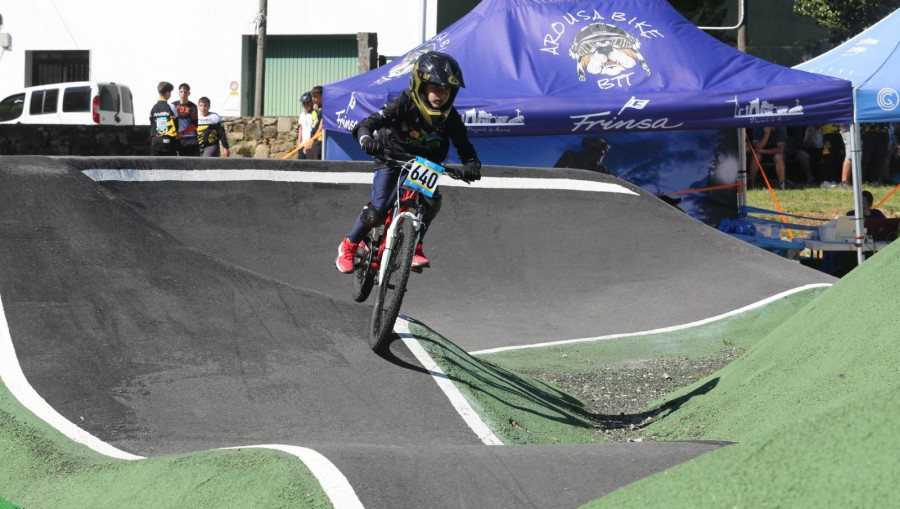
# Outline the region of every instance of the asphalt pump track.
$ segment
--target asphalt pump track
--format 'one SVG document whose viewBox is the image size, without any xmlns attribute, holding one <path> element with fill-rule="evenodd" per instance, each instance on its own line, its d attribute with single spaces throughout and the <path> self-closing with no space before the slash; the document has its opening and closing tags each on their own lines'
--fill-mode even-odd
<svg viewBox="0 0 900 509">
<path fill-rule="evenodd" d="M 722 445 L 690 442 L 547 446 L 488 446 L 463 419 L 406 343 L 396 340 L 382 356 L 372 353 L 365 338 L 371 306 L 350 301 L 351 279 L 333 269 L 336 248 L 369 193 L 370 163 L 136 158 L 62 158 L 0 157 L 0 297 L 16 359 L 31 388 L 64 419 L 117 450 L 143 457 L 255 444 L 285 444 L 315 450 L 337 468 L 353 491 L 335 505 L 386 507 L 573 507 Z M 403 310 L 469 352 L 606 336 L 687 324 L 724 314 L 805 285 L 833 282 L 830 277 L 767 253 L 706 226 L 634 186 L 613 177 L 580 171 L 489 167 L 478 185 L 445 185 L 443 208 L 426 239 L 433 268 L 412 276 Z"/>
</svg>

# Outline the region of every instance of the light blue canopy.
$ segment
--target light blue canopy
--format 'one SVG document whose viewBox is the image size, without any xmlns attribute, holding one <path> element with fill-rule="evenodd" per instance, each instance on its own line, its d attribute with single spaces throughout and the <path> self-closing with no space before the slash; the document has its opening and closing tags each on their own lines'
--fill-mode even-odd
<svg viewBox="0 0 900 509">
<path fill-rule="evenodd" d="M 854 89 L 855 101 L 854 123 L 878 122 L 900 121 L 900 96 L 898 92 L 900 86 L 900 8 L 871 27 L 826 53 L 796 66 L 797 69 L 850 80 Z"/>
<path fill-rule="evenodd" d="M 852 122 L 852 95 L 850 81 L 790 69 L 753 57 L 716 40 L 685 19 L 666 0 L 483 0 L 474 10 L 447 29 L 390 64 L 324 87 L 324 129 L 345 133 L 407 87 L 414 58 L 430 49 L 449 53 L 460 62 L 466 86 L 458 95 L 455 106 L 463 117 L 471 137 L 497 137 L 573 134 L 600 134 L 604 132 L 743 127 L 758 125 L 802 125 Z"/>
</svg>

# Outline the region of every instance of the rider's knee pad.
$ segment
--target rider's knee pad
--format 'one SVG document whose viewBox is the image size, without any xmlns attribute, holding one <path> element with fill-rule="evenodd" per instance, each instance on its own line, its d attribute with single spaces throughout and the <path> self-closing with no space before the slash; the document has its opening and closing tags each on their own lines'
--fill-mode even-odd
<svg viewBox="0 0 900 509">
<path fill-rule="evenodd" d="M 362 224 L 367 227 L 372 228 L 380 226 L 386 220 L 386 214 L 378 211 L 373 204 L 370 202 L 364 206 L 359 216 Z"/>
<path fill-rule="evenodd" d="M 420 198 L 423 199 L 426 204 L 423 216 L 423 220 L 427 223 L 431 222 L 438 214 L 441 208 L 442 200 L 442 194 L 436 194 L 432 197 L 427 197 L 421 194 Z"/>
</svg>

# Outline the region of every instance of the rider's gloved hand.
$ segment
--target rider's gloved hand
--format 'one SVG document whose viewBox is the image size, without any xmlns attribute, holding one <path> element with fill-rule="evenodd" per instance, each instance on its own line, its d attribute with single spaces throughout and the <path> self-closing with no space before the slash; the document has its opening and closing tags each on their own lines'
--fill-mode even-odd
<svg viewBox="0 0 900 509">
<path fill-rule="evenodd" d="M 460 171 L 460 179 L 466 182 L 472 182 L 481 179 L 481 162 L 477 159 L 473 159 L 463 165 L 462 169 Z"/>
<path fill-rule="evenodd" d="M 382 155 L 384 151 L 384 147 L 382 143 L 371 136 L 365 135 L 360 138 L 359 142 L 361 147 L 368 155 L 373 156 L 377 156 Z"/>
</svg>

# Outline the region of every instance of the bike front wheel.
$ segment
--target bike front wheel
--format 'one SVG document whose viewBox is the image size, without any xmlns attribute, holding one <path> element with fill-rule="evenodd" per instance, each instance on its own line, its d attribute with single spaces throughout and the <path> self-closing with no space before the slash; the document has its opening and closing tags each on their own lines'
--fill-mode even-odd
<svg viewBox="0 0 900 509">
<path fill-rule="evenodd" d="M 404 219 L 397 229 L 398 237 L 393 250 L 390 254 L 389 260 L 382 259 L 381 263 L 388 264 L 384 279 L 380 281 L 377 289 L 371 323 L 369 338 L 370 347 L 376 351 L 386 344 L 388 338 L 392 335 L 395 322 L 399 312 L 406 289 L 416 242 L 416 231 L 412 221 Z"/>
</svg>

